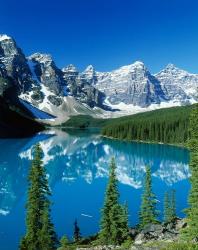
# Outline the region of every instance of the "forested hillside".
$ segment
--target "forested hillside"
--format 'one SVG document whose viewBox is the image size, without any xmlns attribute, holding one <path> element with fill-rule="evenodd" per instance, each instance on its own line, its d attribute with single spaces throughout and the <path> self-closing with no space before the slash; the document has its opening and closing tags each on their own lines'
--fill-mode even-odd
<svg viewBox="0 0 198 250">
<path fill-rule="evenodd" d="M 188 132 L 189 116 L 192 106 L 186 106 L 184 107 L 177 107 L 157 110 L 149 112 L 134 115 L 113 120 L 103 127 L 102 131 L 102 135 L 118 139 L 125 140 L 134 140 L 154 142 L 170 143 L 177 144 L 181 144 L 185 143 L 188 137 Z"/>
</svg>

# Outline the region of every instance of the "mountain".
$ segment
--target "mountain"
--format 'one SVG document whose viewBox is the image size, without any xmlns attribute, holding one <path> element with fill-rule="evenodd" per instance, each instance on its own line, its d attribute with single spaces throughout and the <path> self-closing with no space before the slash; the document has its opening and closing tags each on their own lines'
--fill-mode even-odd
<svg viewBox="0 0 198 250">
<path fill-rule="evenodd" d="M 141 107 L 146 107 L 152 104 L 152 103 L 159 104 L 163 101 L 166 101 L 167 99 L 161 87 L 160 83 L 156 77 L 151 75 L 151 74 L 142 62 L 134 62 L 136 63 L 126 66 L 124 66 L 118 69 L 111 72 L 103 73 L 97 73 L 97 82 L 96 84 L 97 88 L 106 94 L 108 103 L 112 105 L 123 103 L 127 105 L 130 104 Z"/>
<path fill-rule="evenodd" d="M 143 62 L 138 61 L 134 63 L 109 72 L 97 72 L 91 64 L 83 72 L 79 72 L 74 65 L 69 65 L 60 70 L 50 54 L 36 53 L 27 57 L 24 54 L 21 48 L 19 48 L 14 39 L 6 35 L 0 35 L 0 77 L 6 79 L 10 78 L 13 86 L 15 88 L 17 105 L 23 106 L 33 117 L 41 122 L 52 124 L 59 124 L 68 120 L 71 116 L 80 115 L 87 115 L 104 118 L 115 117 L 166 107 L 185 105 L 191 104 L 197 102 L 198 98 L 196 94 L 198 86 L 198 75 L 189 73 L 170 64 L 163 70 L 156 75 L 151 74 Z"/>
<path fill-rule="evenodd" d="M 198 74 L 191 74 L 186 71 L 180 69 L 176 67 L 172 64 L 168 64 L 166 68 L 155 75 L 155 76 L 161 84 L 162 89 L 165 94 L 169 100 L 173 100 L 180 103 L 186 105 L 184 104 L 193 103 L 196 99 L 197 101 L 198 79 Z"/>
<path fill-rule="evenodd" d="M 71 65 L 68 66 L 62 69 L 64 81 L 67 83 L 69 94 L 73 96 L 79 101 L 86 104 L 91 108 L 95 107 L 99 107 L 104 108 L 103 102 L 105 95 L 97 89 L 92 85 L 93 83 L 94 76 L 88 74 L 88 71 L 85 71 L 85 76 L 81 75 L 78 71 L 75 66 Z"/>
</svg>

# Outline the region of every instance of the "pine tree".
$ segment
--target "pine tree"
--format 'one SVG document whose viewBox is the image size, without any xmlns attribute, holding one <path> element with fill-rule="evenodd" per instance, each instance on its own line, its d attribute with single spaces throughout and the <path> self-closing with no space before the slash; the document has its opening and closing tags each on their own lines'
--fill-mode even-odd
<svg viewBox="0 0 198 250">
<path fill-rule="evenodd" d="M 81 237 L 80 229 L 78 225 L 77 218 L 74 223 L 74 232 L 73 237 L 75 242 L 78 243 L 80 241 Z"/>
<path fill-rule="evenodd" d="M 165 192 L 164 199 L 164 222 L 169 222 L 170 220 L 170 206 L 169 208 L 170 204 L 170 201 L 169 192 Z"/>
<path fill-rule="evenodd" d="M 68 236 L 63 235 L 65 236 L 62 236 L 61 240 L 60 238 L 60 247 L 56 250 L 67 250 L 68 249 L 69 250 L 69 241 L 67 237 Z"/>
<path fill-rule="evenodd" d="M 171 191 L 170 198 L 170 217 L 171 221 L 175 220 L 177 216 L 176 211 L 176 192 L 173 188 Z"/>
<path fill-rule="evenodd" d="M 190 138 L 189 142 L 190 154 L 190 164 L 191 176 L 190 180 L 191 184 L 191 188 L 188 199 L 189 207 L 186 211 L 188 227 L 184 230 L 183 231 L 183 235 L 184 239 L 189 240 L 198 240 L 198 104 L 196 104 L 191 114 L 190 119 L 190 126 L 189 130 Z"/>
<path fill-rule="evenodd" d="M 28 180 L 29 180 L 28 197 L 26 208 L 27 208 L 26 223 L 26 233 L 24 237 L 21 241 L 20 249 L 22 250 L 26 249 L 31 250 L 55 250 L 57 241 L 56 240 L 56 236 L 53 225 L 50 219 L 50 202 L 48 198 L 51 194 L 49 189 L 48 182 L 46 176 L 45 169 L 42 164 L 42 151 L 39 144 L 34 147 L 34 156 L 31 167 Z"/>
<path fill-rule="evenodd" d="M 41 243 L 41 249 L 46 249 L 51 250 L 56 249 L 56 247 L 58 243 L 57 237 L 55 231 L 54 232 L 54 227 L 51 221 L 50 216 L 50 202 L 48 201 L 47 200 L 43 211 L 42 218 L 42 227 L 40 231 L 39 239 Z"/>
<path fill-rule="evenodd" d="M 171 192 L 165 192 L 164 201 L 164 222 L 169 222 L 173 221 L 176 217 L 176 203 L 175 194 L 175 190 L 171 190 Z"/>
<path fill-rule="evenodd" d="M 156 223 L 158 222 L 157 218 L 158 214 L 158 210 L 157 212 L 156 207 L 157 202 L 156 197 L 153 193 L 152 190 L 152 186 L 151 171 L 150 167 L 146 167 L 146 173 L 144 187 L 144 191 L 142 197 L 142 201 L 139 216 L 139 224 L 140 228 L 144 228 L 147 224 L 152 223 Z"/>
<path fill-rule="evenodd" d="M 114 158 L 113 157 L 110 164 L 109 179 L 106 191 L 104 206 L 102 210 L 101 227 L 101 229 L 99 233 L 99 239 L 101 243 L 106 244 L 111 244 L 118 245 L 120 244 L 127 238 L 128 234 L 128 218 L 127 211 L 125 207 L 119 204 L 119 200 L 118 183 L 116 175 L 116 166 Z"/>
</svg>

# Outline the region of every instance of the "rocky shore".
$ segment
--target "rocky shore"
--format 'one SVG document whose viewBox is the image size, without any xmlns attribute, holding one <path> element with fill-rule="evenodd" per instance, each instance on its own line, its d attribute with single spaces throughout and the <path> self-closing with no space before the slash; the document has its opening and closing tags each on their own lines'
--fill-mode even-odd
<svg viewBox="0 0 198 250">
<path fill-rule="evenodd" d="M 131 228 L 130 231 L 130 235 L 134 243 L 133 244 L 130 248 L 128 248 L 117 246 L 95 246 L 87 248 L 83 247 L 82 248 L 80 247 L 75 250 L 112 250 L 116 249 L 125 250 L 160 250 L 160 248 L 165 246 L 167 244 L 165 243 L 177 242 L 179 239 L 179 233 L 181 229 L 186 228 L 187 224 L 184 219 L 180 219 L 178 218 L 172 222 L 159 224 L 148 224 L 143 230 L 139 231 L 139 230 L 135 228 Z M 155 243 L 160 242 L 160 244 L 155 245 L 157 244 Z"/>
</svg>

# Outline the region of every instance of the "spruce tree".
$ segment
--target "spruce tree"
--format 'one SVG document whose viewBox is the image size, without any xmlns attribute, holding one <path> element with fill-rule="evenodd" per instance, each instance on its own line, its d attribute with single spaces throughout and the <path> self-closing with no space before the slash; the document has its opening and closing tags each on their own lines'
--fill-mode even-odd
<svg viewBox="0 0 198 250">
<path fill-rule="evenodd" d="M 169 192 L 165 192 L 164 199 L 164 222 L 166 222 L 166 223 L 170 221 L 170 206 L 169 208 L 170 204 L 170 201 Z"/>
<path fill-rule="evenodd" d="M 51 250 L 56 249 L 56 247 L 58 243 L 57 237 L 55 231 L 54 232 L 54 227 L 51 221 L 50 214 L 50 202 L 48 201 L 46 201 L 43 212 L 42 217 L 42 226 L 40 232 L 39 238 L 41 245 L 41 249 L 46 249 Z"/>
<path fill-rule="evenodd" d="M 175 190 L 171 190 L 170 192 L 165 192 L 164 201 L 164 222 L 169 222 L 173 221 L 176 217 L 176 205 Z"/>
<path fill-rule="evenodd" d="M 60 247 L 56 250 L 67 250 L 68 249 L 69 250 L 69 241 L 67 237 L 67 236 L 64 235 L 60 240 Z"/>
<path fill-rule="evenodd" d="M 189 145 L 190 153 L 190 166 L 191 176 L 190 180 L 191 184 L 191 188 L 188 199 L 189 206 L 186 210 L 187 220 L 188 227 L 184 230 L 183 231 L 183 235 L 184 239 L 189 240 L 198 240 L 198 104 L 196 104 L 191 114 L 190 119 L 189 133 L 190 135 Z"/>
<path fill-rule="evenodd" d="M 26 208 L 27 208 L 26 221 L 26 233 L 21 242 L 20 249 L 22 250 L 26 249 L 31 250 L 55 250 L 57 241 L 56 240 L 56 236 L 53 225 L 50 218 L 50 202 L 48 197 L 51 195 L 49 188 L 48 183 L 46 176 L 45 169 L 42 163 L 42 151 L 39 144 L 34 147 L 34 154 L 28 180 L 29 180 L 28 194 L 28 198 Z"/>
<path fill-rule="evenodd" d="M 139 226 L 140 228 L 144 228 L 147 224 L 152 223 L 156 223 L 158 222 L 157 218 L 158 214 L 158 210 L 157 212 L 156 207 L 157 202 L 156 197 L 152 191 L 152 186 L 151 171 L 150 167 L 146 167 L 146 174 L 144 184 L 144 190 L 143 192 L 141 206 L 139 216 Z"/>
<path fill-rule="evenodd" d="M 103 244 L 111 244 L 115 245 L 120 244 L 127 238 L 128 232 L 128 218 L 127 211 L 125 207 L 119 204 L 119 200 L 118 183 L 116 175 L 116 166 L 114 158 L 112 158 L 110 165 L 109 175 L 109 179 L 106 191 L 104 206 L 102 210 L 101 227 L 101 229 L 99 233 L 99 241 Z"/>
<path fill-rule="evenodd" d="M 176 211 L 176 192 L 173 188 L 171 191 L 170 198 L 170 213 L 171 219 L 170 217 L 171 221 L 176 219 L 177 216 Z"/>
<path fill-rule="evenodd" d="M 77 218 L 74 223 L 74 232 L 73 237 L 75 242 L 78 243 L 80 241 L 81 237 L 80 229 L 78 225 Z"/>
</svg>

